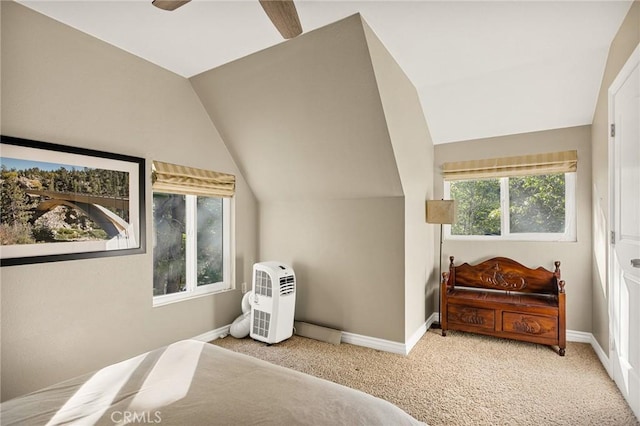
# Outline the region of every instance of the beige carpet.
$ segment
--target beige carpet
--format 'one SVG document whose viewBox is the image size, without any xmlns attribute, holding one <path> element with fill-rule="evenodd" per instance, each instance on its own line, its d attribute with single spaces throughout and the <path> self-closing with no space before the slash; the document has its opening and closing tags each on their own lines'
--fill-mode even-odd
<svg viewBox="0 0 640 426">
<path fill-rule="evenodd" d="M 565 358 L 545 346 L 479 336 L 460 332 L 451 332 L 444 339 L 438 330 L 429 330 L 407 357 L 348 344 L 333 345 L 297 336 L 270 347 L 249 338 L 239 340 L 229 336 L 211 343 L 361 390 L 394 403 L 418 419 L 432 426 L 445 425 L 640 425 L 615 385 L 608 376 L 589 344 L 569 343 Z"/>
</svg>

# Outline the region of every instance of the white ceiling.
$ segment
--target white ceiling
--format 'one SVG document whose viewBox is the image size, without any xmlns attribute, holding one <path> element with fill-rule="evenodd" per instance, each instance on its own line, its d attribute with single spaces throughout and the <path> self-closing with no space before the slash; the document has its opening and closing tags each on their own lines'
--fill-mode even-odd
<svg viewBox="0 0 640 426">
<path fill-rule="evenodd" d="M 296 4 L 303 28 L 307 32 L 359 12 L 381 40 L 417 88 L 434 143 L 442 143 L 582 125 L 591 123 L 609 46 L 633 0 L 495 1 L 418 1 L 379 0 L 375 1 L 297 0 Z M 22 4 L 187 78 L 283 41 L 262 10 L 257 0 L 195 0 L 171 13 L 152 7 L 151 0 L 111 0 L 38 1 L 20 0 Z"/>
</svg>

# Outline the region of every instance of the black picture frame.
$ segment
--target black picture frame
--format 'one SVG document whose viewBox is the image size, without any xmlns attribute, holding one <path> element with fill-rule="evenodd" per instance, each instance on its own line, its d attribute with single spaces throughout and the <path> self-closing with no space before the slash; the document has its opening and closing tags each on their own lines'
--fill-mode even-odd
<svg viewBox="0 0 640 426">
<path fill-rule="evenodd" d="M 0 135 L 0 160 L 2 175 L 2 205 L 0 209 L 0 266 L 9 266 L 138 254 L 146 253 L 145 210 L 145 159 L 137 157 L 8 136 Z M 55 219 L 43 219 L 46 215 L 61 206 Z M 53 230 L 51 223 L 56 223 L 59 227 Z"/>
</svg>

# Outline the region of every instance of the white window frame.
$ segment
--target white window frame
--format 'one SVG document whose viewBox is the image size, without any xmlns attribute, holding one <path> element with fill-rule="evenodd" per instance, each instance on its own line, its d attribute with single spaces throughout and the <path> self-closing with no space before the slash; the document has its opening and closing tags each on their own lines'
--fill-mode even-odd
<svg viewBox="0 0 640 426">
<path fill-rule="evenodd" d="M 227 291 L 232 290 L 233 275 L 232 266 L 232 255 L 233 239 L 231 234 L 234 202 L 233 198 L 222 197 L 223 227 L 223 281 L 199 286 L 197 284 L 197 240 L 196 236 L 197 212 L 197 195 L 185 195 L 186 210 L 187 238 L 185 261 L 187 265 L 186 272 L 186 289 L 180 292 L 162 295 L 153 296 L 153 306 L 155 307 Z M 154 233 L 154 248 L 155 246 L 155 231 Z"/>
<path fill-rule="evenodd" d="M 451 225 L 444 225 L 443 229 L 444 233 L 444 238 L 449 240 L 498 241 L 560 241 L 573 242 L 577 241 L 576 220 L 577 211 L 576 208 L 576 172 L 565 173 L 565 233 L 510 233 L 509 191 L 508 177 L 499 177 L 501 192 L 500 196 L 501 206 L 501 229 L 502 235 L 455 235 L 451 234 Z M 451 199 L 450 187 L 451 181 L 444 181 L 444 199 Z"/>
</svg>

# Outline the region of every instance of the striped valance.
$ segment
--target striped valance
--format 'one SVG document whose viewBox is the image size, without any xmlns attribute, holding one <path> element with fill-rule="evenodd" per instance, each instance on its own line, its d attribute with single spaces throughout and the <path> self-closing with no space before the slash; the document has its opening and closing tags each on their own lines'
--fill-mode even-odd
<svg viewBox="0 0 640 426">
<path fill-rule="evenodd" d="M 235 176 L 228 174 L 156 161 L 153 161 L 152 182 L 152 187 L 154 191 L 161 192 L 216 197 L 233 197 L 235 190 Z"/>
<path fill-rule="evenodd" d="M 577 168 L 577 150 L 509 157 L 443 163 L 442 169 L 444 180 L 455 180 L 488 178 L 559 173 L 575 172 Z"/>
</svg>

